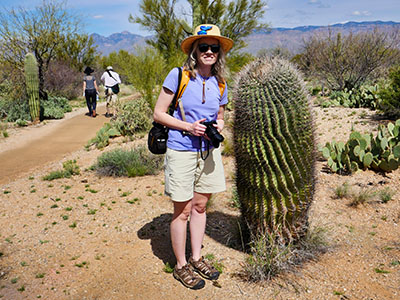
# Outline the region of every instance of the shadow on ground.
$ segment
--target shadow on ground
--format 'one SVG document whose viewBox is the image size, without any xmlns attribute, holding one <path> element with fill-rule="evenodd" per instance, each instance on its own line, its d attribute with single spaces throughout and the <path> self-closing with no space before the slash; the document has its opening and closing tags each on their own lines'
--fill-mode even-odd
<svg viewBox="0 0 400 300">
<path fill-rule="evenodd" d="M 172 218 L 172 213 L 166 213 L 156 217 L 150 222 L 144 225 L 137 233 L 138 237 L 143 240 L 150 239 L 153 253 L 166 265 L 167 261 L 170 265 L 175 265 L 176 261 L 172 249 L 169 225 Z M 240 231 L 240 217 L 226 214 L 219 212 L 209 212 L 207 216 L 206 234 L 216 241 L 226 246 L 240 251 L 243 250 Z M 187 249 L 187 255 L 190 255 L 191 251 L 190 246 L 190 235 L 188 232 Z"/>
</svg>

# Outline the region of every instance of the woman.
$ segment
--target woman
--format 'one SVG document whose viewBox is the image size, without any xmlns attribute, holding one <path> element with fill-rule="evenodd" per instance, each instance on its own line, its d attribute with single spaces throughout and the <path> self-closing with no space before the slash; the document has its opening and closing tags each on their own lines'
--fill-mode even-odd
<svg viewBox="0 0 400 300">
<path fill-rule="evenodd" d="M 95 71 L 89 67 L 86 67 L 84 71 L 85 75 L 83 81 L 83 95 L 85 96 L 87 105 L 89 112 L 89 116 L 97 117 L 96 116 L 96 108 L 97 102 L 98 88 L 97 86 L 95 77 L 91 74 Z"/>
<path fill-rule="evenodd" d="M 173 217 L 170 226 L 172 246 L 177 261 L 173 275 L 188 288 L 197 289 L 203 288 L 206 282 L 192 271 L 195 271 L 207 279 L 216 280 L 219 276 L 219 272 L 206 261 L 200 254 L 206 225 L 206 205 L 212 193 L 220 192 L 225 190 L 225 180 L 220 150 L 213 147 L 205 133 L 207 127 L 201 123 L 205 121 L 216 121 L 215 127 L 220 133 L 224 126 L 224 109 L 228 101 L 226 87 L 221 97 L 218 82 L 224 82 L 225 54 L 233 45 L 233 40 L 220 35 L 220 30 L 216 25 L 204 24 L 196 28 L 193 35 L 182 41 L 181 48 L 188 56 L 183 68 L 190 72 L 190 80 L 181 98 L 185 117 L 183 118 L 179 109 L 174 112 L 173 116 L 169 115 L 167 111 L 178 88 L 178 69 L 172 69 L 165 80 L 154 110 L 154 120 L 170 128 L 167 145 L 165 173 L 165 193 L 171 197 L 174 207 Z M 185 256 L 187 223 L 190 215 L 190 230 L 192 254 L 188 261 Z"/>
</svg>

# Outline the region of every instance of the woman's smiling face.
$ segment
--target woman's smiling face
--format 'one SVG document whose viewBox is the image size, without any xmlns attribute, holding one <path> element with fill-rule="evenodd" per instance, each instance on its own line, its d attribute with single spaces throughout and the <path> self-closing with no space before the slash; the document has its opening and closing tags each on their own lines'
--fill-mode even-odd
<svg viewBox="0 0 400 300">
<path fill-rule="evenodd" d="M 219 41 L 217 39 L 210 37 L 204 37 L 198 41 L 197 48 L 196 47 L 197 62 L 201 68 L 201 66 L 211 66 L 215 64 L 217 60 L 218 56 L 218 52 L 214 54 L 211 50 L 211 47 L 208 47 L 207 51 L 203 52 L 202 53 L 199 49 L 199 45 L 201 44 L 214 45 L 219 45 Z"/>
</svg>

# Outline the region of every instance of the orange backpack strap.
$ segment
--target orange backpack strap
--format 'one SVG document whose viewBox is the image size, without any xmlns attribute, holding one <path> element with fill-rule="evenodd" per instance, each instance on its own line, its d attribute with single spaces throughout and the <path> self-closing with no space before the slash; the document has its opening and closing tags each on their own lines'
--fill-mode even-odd
<svg viewBox="0 0 400 300">
<path fill-rule="evenodd" d="M 179 105 L 179 100 L 182 96 L 190 80 L 190 75 L 189 71 L 182 68 L 182 71 L 181 76 L 179 79 L 178 77 L 179 85 L 176 95 L 176 101 L 174 104 L 174 109 L 177 109 L 178 103 Z M 221 97 L 222 97 L 226 87 L 226 82 L 224 81 L 222 82 L 218 82 L 218 84 L 220 92 Z"/>
<path fill-rule="evenodd" d="M 218 82 L 218 84 L 220 92 L 221 98 L 222 98 L 226 85 L 226 82 L 224 81 L 222 82 Z"/>
<path fill-rule="evenodd" d="M 175 104 L 175 109 L 177 108 L 179 100 L 182 96 L 190 80 L 190 74 L 188 70 L 182 69 L 182 72 L 177 92 L 177 96 L 176 98 L 177 100 Z"/>
</svg>

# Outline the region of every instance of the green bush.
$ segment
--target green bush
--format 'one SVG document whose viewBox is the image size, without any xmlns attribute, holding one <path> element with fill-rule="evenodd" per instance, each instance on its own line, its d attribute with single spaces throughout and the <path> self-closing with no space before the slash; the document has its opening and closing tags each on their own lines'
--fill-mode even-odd
<svg viewBox="0 0 400 300">
<path fill-rule="evenodd" d="M 63 163 L 63 169 L 67 172 L 72 175 L 79 175 L 80 173 L 80 169 L 76 162 L 76 160 L 69 160 Z"/>
<path fill-rule="evenodd" d="M 74 175 L 79 175 L 80 173 L 80 169 L 76 162 L 76 160 L 69 160 L 63 163 L 63 169 L 61 170 L 52 171 L 51 173 L 42 177 L 42 180 L 51 181 L 55 179 L 64 178 L 69 178 Z"/>
<path fill-rule="evenodd" d="M 113 127 L 113 125 L 109 123 L 105 123 L 101 129 L 97 132 L 95 137 L 91 139 L 85 147 L 88 149 L 91 145 L 95 145 L 97 149 L 102 149 L 107 146 L 109 145 L 109 141 L 110 137 L 120 136 L 120 132 L 117 129 Z"/>
<path fill-rule="evenodd" d="M 142 146 L 131 150 L 117 149 L 104 153 L 97 158 L 97 162 L 93 167 L 99 175 L 106 176 L 123 176 L 132 177 L 156 174 L 161 169 L 163 162 L 163 156 L 151 154 L 145 147 Z"/>
<path fill-rule="evenodd" d="M 63 97 L 50 97 L 46 100 L 41 100 L 40 103 L 42 114 L 42 119 L 59 119 L 63 118 L 65 113 L 68 112 L 72 111 L 72 108 L 67 99 Z"/>
<path fill-rule="evenodd" d="M 391 117 L 395 117 L 396 118 L 400 116 L 400 65 L 391 70 L 389 75 L 390 83 L 386 86 L 381 89 L 379 94 L 382 100 L 381 104 L 379 108 L 387 115 Z"/>
<path fill-rule="evenodd" d="M 19 120 L 15 120 L 17 121 L 15 122 L 17 126 L 22 127 L 28 126 L 28 122 L 25 120 L 17 119 Z"/>
<path fill-rule="evenodd" d="M 145 99 L 143 97 L 123 103 L 120 104 L 118 108 L 118 113 L 116 119 L 112 122 L 114 127 L 117 128 L 120 133 L 125 136 L 132 136 L 134 133 L 146 131 L 150 128 L 152 117 L 151 119 L 152 112 L 149 105 Z"/>
<path fill-rule="evenodd" d="M 0 118 L 3 119 L 8 122 L 14 122 L 18 120 L 18 119 L 23 120 L 31 120 L 28 101 L 23 99 L 12 100 L 0 99 Z"/>
</svg>

